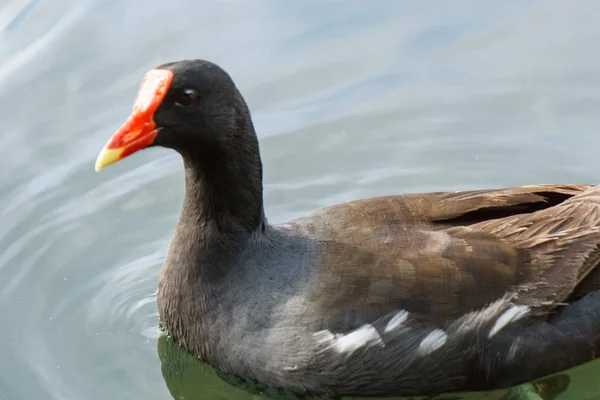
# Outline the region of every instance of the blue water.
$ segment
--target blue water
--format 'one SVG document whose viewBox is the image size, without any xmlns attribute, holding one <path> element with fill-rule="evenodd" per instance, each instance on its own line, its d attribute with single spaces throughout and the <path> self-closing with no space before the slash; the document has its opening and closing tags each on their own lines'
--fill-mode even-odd
<svg viewBox="0 0 600 400">
<path fill-rule="evenodd" d="M 218 63 L 229 71 L 249 102 L 260 140 L 265 170 L 266 211 L 271 221 L 279 222 L 336 202 L 387 193 L 468 189 L 554 182 L 599 183 L 600 103 L 599 1 L 396 1 L 254 1 L 0 0 L 0 314 L 3 324 L 0 346 L 0 399 L 141 399 L 196 398 L 249 399 L 251 395 L 235 390 L 170 346 L 162 366 L 157 349 L 159 333 L 155 297 L 158 272 L 179 212 L 183 191 L 182 165 L 176 155 L 161 149 L 147 150 L 98 174 L 92 169 L 97 152 L 129 112 L 143 73 L 157 64 L 185 58 L 204 58 Z M 600 394 L 593 368 L 574 371 L 559 400 Z M 536 387 L 528 385 L 511 393 L 535 398 Z"/>
</svg>

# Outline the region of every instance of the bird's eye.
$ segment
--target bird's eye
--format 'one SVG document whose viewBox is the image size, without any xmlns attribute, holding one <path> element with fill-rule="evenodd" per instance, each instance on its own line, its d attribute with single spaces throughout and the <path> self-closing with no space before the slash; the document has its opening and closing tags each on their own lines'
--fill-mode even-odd
<svg viewBox="0 0 600 400">
<path fill-rule="evenodd" d="M 178 95 L 175 102 L 178 105 L 184 107 L 188 107 L 193 105 L 197 102 L 197 98 L 198 96 L 196 90 L 190 88 L 186 88 L 181 91 Z"/>
</svg>

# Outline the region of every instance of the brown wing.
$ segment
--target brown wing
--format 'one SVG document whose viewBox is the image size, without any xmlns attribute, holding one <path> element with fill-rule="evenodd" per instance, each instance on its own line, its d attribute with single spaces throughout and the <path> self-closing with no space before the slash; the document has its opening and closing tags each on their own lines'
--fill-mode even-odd
<svg viewBox="0 0 600 400">
<path fill-rule="evenodd" d="M 594 187 L 553 207 L 525 215 L 517 215 L 495 220 L 477 223 L 468 228 L 474 231 L 491 233 L 514 248 L 525 250 L 531 256 L 531 269 L 534 276 L 518 289 L 519 296 L 518 302 L 546 311 L 563 302 L 578 298 L 585 294 L 580 285 L 589 279 L 585 287 L 586 291 L 599 290 L 600 286 L 589 285 L 598 281 L 600 269 L 596 269 L 600 260 L 600 188 Z"/>
<path fill-rule="evenodd" d="M 316 302 L 321 305 L 324 325 L 330 328 L 343 330 L 369 322 L 372 318 L 401 308 L 418 315 L 422 321 L 442 325 L 471 310 L 479 308 L 511 291 L 519 293 L 521 303 L 548 309 L 569 298 L 581 282 L 597 266 L 596 249 L 600 239 L 600 201 L 596 197 L 600 190 L 587 185 L 539 185 L 499 190 L 381 197 L 346 203 L 314 212 L 307 227 L 322 241 L 323 251 Z"/>
</svg>

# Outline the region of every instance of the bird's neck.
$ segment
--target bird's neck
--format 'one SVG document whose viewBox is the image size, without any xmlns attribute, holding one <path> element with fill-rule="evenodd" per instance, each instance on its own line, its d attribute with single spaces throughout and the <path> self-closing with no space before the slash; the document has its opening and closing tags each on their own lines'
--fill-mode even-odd
<svg viewBox="0 0 600 400">
<path fill-rule="evenodd" d="M 218 152 L 206 153 L 204 157 L 183 155 L 185 170 L 185 194 L 181 213 L 168 255 L 169 268 L 190 269 L 205 282 L 223 279 L 236 264 L 236 259 L 246 244 L 249 237 L 263 229 L 265 221 L 263 209 L 262 186 L 262 169 L 257 141 L 244 142 L 245 149 L 231 148 Z"/>
<path fill-rule="evenodd" d="M 203 159 L 184 155 L 185 175 L 185 195 L 181 217 L 186 219 L 188 224 L 193 221 L 193 226 L 200 230 L 209 228 L 218 230 L 204 233 L 218 234 L 230 236 L 246 235 L 260 228 L 264 221 L 262 175 L 262 166 L 256 137 L 252 135 L 238 147 L 232 147 L 207 156 Z"/>
<path fill-rule="evenodd" d="M 262 187 L 262 171 L 257 144 L 255 150 L 243 153 L 231 152 L 236 158 L 218 160 L 214 167 L 184 155 L 185 173 L 185 195 L 181 215 L 164 264 L 159 282 L 158 301 L 161 320 L 169 332 L 197 355 L 208 358 L 214 349 L 211 331 L 215 307 L 225 295 L 233 274 L 242 273 L 243 267 L 242 256 L 252 237 L 261 234 L 265 222 L 263 210 Z"/>
</svg>

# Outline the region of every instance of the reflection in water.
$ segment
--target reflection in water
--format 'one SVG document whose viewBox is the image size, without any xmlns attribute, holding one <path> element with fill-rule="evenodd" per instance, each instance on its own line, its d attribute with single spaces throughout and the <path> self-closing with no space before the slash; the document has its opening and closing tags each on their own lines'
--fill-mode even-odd
<svg viewBox="0 0 600 400">
<path fill-rule="evenodd" d="M 163 256 L 176 222 L 184 191 L 181 161 L 171 152 L 150 149 L 98 176 L 93 169 L 96 153 L 127 115 L 144 72 L 165 61 L 200 57 L 217 62 L 231 73 L 250 105 L 260 138 L 265 171 L 266 210 L 273 223 L 289 219 L 315 208 L 345 200 L 388 193 L 466 189 L 552 182 L 599 183 L 600 53 L 595 50 L 600 39 L 597 0 L 476 2 L 467 0 L 449 2 L 380 0 L 373 2 L 306 1 L 302 2 L 259 1 L 173 2 L 126 0 L 4 0 L 0 7 L 0 309 L 3 325 L 0 347 L 0 400 L 43 399 L 164 399 L 170 396 L 189 399 L 249 399 L 253 396 L 231 386 L 173 345 L 160 352 L 169 392 L 162 381 L 155 347 L 159 334 L 155 299 L 156 283 Z M 585 399 L 600 394 L 596 384 L 599 365 L 593 363 L 569 372 L 569 390 L 557 396 L 566 381 L 547 381 L 509 391 L 511 398 Z M 484 398 L 502 398 L 491 393 Z"/>
<path fill-rule="evenodd" d="M 197 359 L 174 342 L 166 335 L 161 335 L 158 340 L 158 353 L 161 363 L 162 375 L 171 394 L 175 400 L 283 400 L 304 399 L 325 400 L 325 397 L 317 397 L 296 394 L 286 391 L 263 387 L 260 383 L 246 381 L 233 376 L 223 374 Z M 578 399 L 590 398 L 585 393 L 594 393 L 597 384 L 591 380 L 586 387 L 571 387 L 571 393 L 565 393 L 569 387 L 571 381 L 570 374 L 560 373 L 529 384 L 524 384 L 510 389 L 485 392 L 458 394 L 448 394 L 431 397 L 405 397 L 396 399 L 459 400 L 508 400 L 529 399 L 552 400 L 561 398 Z M 600 365 L 600 359 L 583 367 L 593 373 Z M 344 397 L 343 400 L 359 400 L 367 398 Z M 562 394 L 568 394 L 570 397 L 558 397 Z"/>
<path fill-rule="evenodd" d="M 161 371 L 169 391 L 175 400 L 251 400 L 253 396 L 243 390 L 233 386 L 221 379 L 213 368 L 195 358 L 165 335 L 161 335 L 158 340 L 158 353 L 161 363 Z"/>
</svg>

